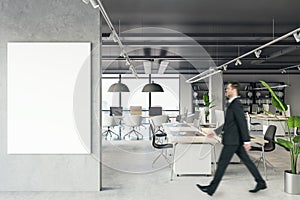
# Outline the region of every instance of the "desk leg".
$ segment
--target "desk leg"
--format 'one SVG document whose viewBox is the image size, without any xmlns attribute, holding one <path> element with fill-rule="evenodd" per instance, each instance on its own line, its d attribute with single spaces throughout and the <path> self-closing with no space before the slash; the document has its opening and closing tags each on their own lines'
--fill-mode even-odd
<svg viewBox="0 0 300 200">
<path fill-rule="evenodd" d="M 171 165 L 171 174 L 170 181 L 174 180 L 173 179 L 174 169 L 175 165 L 174 167 L 175 163 L 175 155 L 176 147 L 177 143 L 176 142 L 173 146 L 173 157 Z"/>
<path fill-rule="evenodd" d="M 262 152 L 263 160 L 264 168 L 265 178 L 267 181 L 267 174 L 266 163 L 265 156 L 264 147 L 262 147 Z"/>
</svg>

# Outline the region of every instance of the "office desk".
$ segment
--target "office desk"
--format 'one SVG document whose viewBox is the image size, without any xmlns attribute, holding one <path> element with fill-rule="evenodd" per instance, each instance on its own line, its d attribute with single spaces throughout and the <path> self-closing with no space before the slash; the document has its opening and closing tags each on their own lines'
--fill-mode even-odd
<svg viewBox="0 0 300 200">
<path fill-rule="evenodd" d="M 173 143 L 174 146 L 173 151 L 173 158 L 171 174 L 171 181 L 173 178 L 173 174 L 182 175 L 212 175 L 212 154 L 210 153 L 214 152 L 214 145 L 219 142 L 213 138 L 207 138 L 203 132 L 192 126 L 188 124 L 180 123 L 164 123 L 163 127 L 167 134 L 169 142 Z M 214 170 L 216 160 L 213 158 Z M 209 131 L 208 129 L 205 130 Z"/>
<path fill-rule="evenodd" d="M 283 134 L 284 136 L 287 131 L 287 127 L 285 121 L 289 118 L 282 117 L 284 116 L 279 116 L 277 117 L 271 116 L 264 114 L 250 114 L 250 118 L 253 119 L 255 119 L 260 122 L 263 126 L 263 133 L 264 135 L 269 125 L 275 125 L 277 128 L 276 132 L 276 136 L 280 135 L 282 136 Z"/>
</svg>

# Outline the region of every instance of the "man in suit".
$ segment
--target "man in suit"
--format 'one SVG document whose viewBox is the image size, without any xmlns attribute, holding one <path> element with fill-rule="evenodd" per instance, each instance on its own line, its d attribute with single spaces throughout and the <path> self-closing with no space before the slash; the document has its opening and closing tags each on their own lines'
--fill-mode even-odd
<svg viewBox="0 0 300 200">
<path fill-rule="evenodd" d="M 217 169 L 213 179 L 209 185 L 205 186 L 197 185 L 198 188 L 209 195 L 212 196 L 216 190 L 234 153 L 236 153 L 255 179 L 257 183 L 256 187 L 252 190 L 248 191 L 254 193 L 267 188 L 266 183 L 263 179 L 258 170 L 254 164 L 250 159 L 246 151 L 250 150 L 250 138 L 249 134 L 246 120 L 244 114 L 243 107 L 238 98 L 238 89 L 239 85 L 235 82 L 232 82 L 227 85 L 226 90 L 226 95 L 229 99 L 229 105 L 226 112 L 224 125 L 218 128 L 214 132 L 216 133 L 210 133 L 207 137 L 214 137 L 214 134 L 219 134 L 223 130 L 222 139 L 223 148 L 219 159 Z"/>
</svg>

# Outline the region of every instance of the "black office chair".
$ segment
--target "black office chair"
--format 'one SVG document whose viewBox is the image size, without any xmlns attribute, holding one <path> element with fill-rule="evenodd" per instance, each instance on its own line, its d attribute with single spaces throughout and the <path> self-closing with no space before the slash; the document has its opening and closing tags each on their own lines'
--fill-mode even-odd
<svg viewBox="0 0 300 200">
<path fill-rule="evenodd" d="M 277 127 L 273 125 L 269 125 L 264 136 L 264 140 L 268 141 L 268 143 L 266 143 L 262 146 L 258 147 L 256 146 L 252 146 L 250 151 L 260 151 L 261 153 L 260 157 L 257 160 L 258 164 L 256 165 L 258 166 L 260 161 L 262 160 L 263 161 L 265 174 L 266 179 L 267 179 L 266 170 L 266 163 L 272 167 L 274 166 L 271 163 L 265 159 L 265 152 L 270 152 L 275 150 L 276 144 L 274 141 L 275 139 L 275 135 L 277 128 Z"/>
<path fill-rule="evenodd" d="M 161 156 L 165 158 L 165 159 L 170 166 L 171 162 L 167 156 L 167 152 L 166 151 L 166 155 L 164 150 L 170 149 L 173 148 L 173 144 L 168 143 L 166 144 L 160 144 L 156 143 L 157 139 L 157 134 L 155 132 L 155 127 L 152 120 L 150 119 L 149 118 L 150 127 L 152 135 L 152 146 L 156 149 L 160 149 L 161 151 L 161 153 L 156 157 L 152 163 L 153 166 L 154 164 Z"/>
</svg>

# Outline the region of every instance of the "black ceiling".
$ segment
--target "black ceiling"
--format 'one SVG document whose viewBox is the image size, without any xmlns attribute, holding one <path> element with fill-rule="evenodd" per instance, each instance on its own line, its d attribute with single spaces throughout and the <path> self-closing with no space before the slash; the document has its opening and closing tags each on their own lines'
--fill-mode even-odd
<svg viewBox="0 0 300 200">
<path fill-rule="evenodd" d="M 152 73 L 156 73 L 162 59 L 170 63 L 165 73 L 189 73 L 196 74 L 212 66 L 218 66 L 289 32 L 300 27 L 300 20 L 299 16 L 300 0 L 228 0 L 224 1 L 218 0 L 125 0 L 102 0 L 103 5 L 109 17 L 120 36 L 138 72 L 144 73 L 143 63 L 148 60 L 152 62 Z M 226 73 L 282 73 L 279 69 L 300 64 L 300 43 L 296 43 L 292 36 L 263 49 L 259 59 L 252 54 L 242 59 L 242 65 L 238 66 L 230 64 Z M 120 49 L 113 41 L 108 39 L 110 32 L 104 20 L 102 28 L 103 38 L 103 57 L 104 73 L 127 73 L 129 70 L 120 54 Z M 298 68 L 288 70 L 289 73 L 299 73 Z"/>
</svg>

